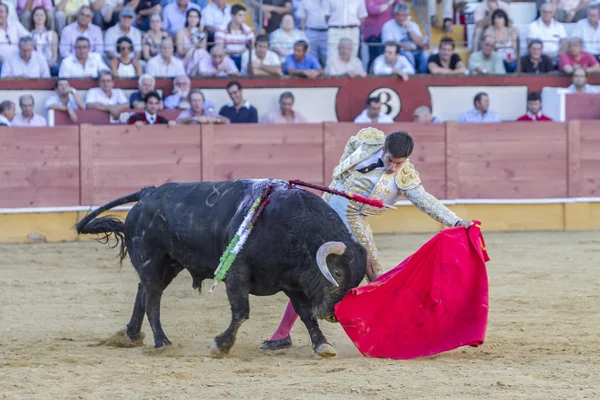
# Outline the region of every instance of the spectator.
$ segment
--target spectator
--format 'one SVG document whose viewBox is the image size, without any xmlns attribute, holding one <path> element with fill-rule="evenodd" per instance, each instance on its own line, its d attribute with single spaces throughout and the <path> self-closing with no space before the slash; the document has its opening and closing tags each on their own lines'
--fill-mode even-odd
<svg viewBox="0 0 600 400">
<path fill-rule="evenodd" d="M 415 74 L 415 70 L 413 66 L 406 57 L 400 54 L 400 49 L 399 45 L 393 42 L 386 42 L 384 45 L 384 54 L 376 58 L 373 63 L 373 75 L 398 75 L 403 81 L 407 81 L 410 78 L 407 76 Z"/>
<path fill-rule="evenodd" d="M 600 8 L 598 5 L 594 5 L 587 8 L 587 18 L 578 21 L 572 33 L 572 37 L 580 37 L 583 41 L 584 51 L 593 54 L 598 59 L 600 56 L 600 29 L 599 25 L 600 15 Z"/>
<path fill-rule="evenodd" d="M 432 116 L 429 107 L 423 105 L 416 108 L 414 112 L 413 111 L 413 116 L 414 122 L 423 124 L 436 123 L 442 123 L 437 118 Z"/>
<path fill-rule="evenodd" d="M 166 98 L 164 102 L 165 108 L 170 109 L 187 109 L 191 107 L 187 99 L 191 88 L 191 82 L 188 76 L 184 75 L 180 75 L 173 79 L 173 90 L 171 95 Z"/>
<path fill-rule="evenodd" d="M 90 14 L 90 18 L 88 22 L 90 22 L 102 29 L 103 25 L 102 14 L 96 10 L 97 6 L 96 2 L 92 2 L 88 0 L 57 0 L 55 6 L 55 22 L 58 34 L 61 35 L 66 24 L 70 24 L 77 18 L 77 14 L 81 11 L 81 7 L 88 7 Z M 91 8 L 93 4 L 95 8 Z"/>
<path fill-rule="evenodd" d="M 228 25 L 231 21 L 231 5 L 226 4 L 226 0 L 213 0 L 203 11 L 204 21 L 204 25 L 208 35 L 208 42 L 213 43 L 215 39 L 215 33 L 220 27 Z"/>
<path fill-rule="evenodd" d="M 505 12 L 510 20 L 510 7 L 508 3 L 500 0 L 482 0 L 475 8 L 473 14 L 473 18 L 476 25 L 476 29 L 473 38 L 473 51 L 479 50 L 481 46 L 484 32 L 486 28 L 492 24 L 491 16 L 496 9 L 500 9 Z"/>
<path fill-rule="evenodd" d="M 147 64 L 146 68 L 146 72 L 152 76 L 157 77 L 174 77 L 178 75 L 184 75 L 186 74 L 183 62 L 175 57 L 173 56 L 174 50 L 174 45 L 173 41 L 170 37 L 166 37 L 161 41 L 160 50 L 160 54 L 150 59 Z"/>
<path fill-rule="evenodd" d="M 251 76 L 281 76 L 282 70 L 280 60 L 277 54 L 269 49 L 269 39 L 267 35 L 259 35 L 256 40 L 254 48 L 243 53 L 241 62 L 242 66 L 241 74 Z M 252 56 L 250 59 L 250 53 L 251 52 Z"/>
<path fill-rule="evenodd" d="M 110 70 L 98 53 L 90 53 L 90 43 L 88 38 L 84 37 L 79 37 L 75 43 L 75 55 L 70 55 L 62 60 L 59 71 L 59 77 L 70 78 L 97 78 L 101 70 Z"/>
<path fill-rule="evenodd" d="M 134 6 L 137 1 L 133 0 L 128 4 L 135 9 L 136 18 L 134 26 L 142 32 L 147 32 L 150 28 L 150 16 L 154 13 L 160 13 L 162 9 L 161 0 L 138 0 L 137 6 L 135 8 Z"/>
<path fill-rule="evenodd" d="M 539 39 L 544 43 L 543 48 L 544 53 L 552 59 L 554 63 L 557 56 L 566 43 L 567 36 L 564 26 L 554 19 L 555 9 L 552 3 L 544 3 L 540 9 L 541 17 L 540 17 L 529 25 L 527 37 L 528 40 Z"/>
<path fill-rule="evenodd" d="M 291 76 L 314 78 L 320 77 L 323 73 L 323 69 L 317 60 L 308 53 L 308 43 L 305 41 L 298 41 L 294 46 L 294 52 L 286 58 L 283 70 L 284 74 Z"/>
<path fill-rule="evenodd" d="M 99 27 L 90 23 L 92 16 L 92 9 L 88 6 L 82 6 L 77 14 L 76 21 L 64 27 L 60 36 L 60 45 L 59 43 L 60 54 L 63 59 L 74 54 L 74 46 L 79 37 L 84 37 L 88 39 L 90 46 L 90 52 L 101 55 L 104 53 L 104 49 L 102 31 Z"/>
<path fill-rule="evenodd" d="M 112 26 L 116 25 L 119 21 L 119 14 L 124 6 L 124 0 L 103 0 L 102 5 L 100 12 L 103 18 L 103 25 L 98 25 L 102 27 L 105 26 Z"/>
<path fill-rule="evenodd" d="M 86 96 L 86 105 L 87 109 L 93 109 L 108 112 L 115 119 L 119 119 L 121 112 L 129 107 L 129 103 L 122 89 L 114 89 L 114 79 L 111 73 L 107 71 L 102 71 L 98 77 L 99 87 L 89 89 Z"/>
<path fill-rule="evenodd" d="M 33 49 L 33 42 L 31 37 L 22 37 L 19 41 L 19 52 L 8 55 L 4 61 L 0 75 L 1 78 L 24 78 L 37 79 L 50 78 L 50 71 L 47 63 L 42 54 Z"/>
<path fill-rule="evenodd" d="M 129 103 L 130 108 L 138 110 L 143 110 L 145 106 L 144 99 L 145 95 L 155 90 L 155 85 L 156 83 L 154 77 L 148 74 L 144 74 L 139 77 L 138 82 L 138 90 L 130 94 Z M 164 106 L 161 98 L 159 105 L 159 110 L 163 110 Z"/>
<path fill-rule="evenodd" d="M 502 58 L 494 50 L 495 41 L 490 37 L 486 37 L 483 42 L 482 50 L 471 53 L 469 57 L 468 64 L 470 73 L 474 75 L 485 75 L 489 74 L 496 75 L 504 75 L 506 72 Z"/>
<path fill-rule="evenodd" d="M 525 121 L 551 121 L 553 120 L 543 114 L 541 110 L 541 98 L 539 92 L 529 92 L 527 99 L 527 113 L 515 120 L 520 122 Z"/>
<path fill-rule="evenodd" d="M 379 97 L 369 97 L 366 102 L 367 108 L 363 110 L 361 114 L 360 114 L 354 119 L 354 123 L 362 124 L 385 123 L 394 123 L 394 120 L 390 116 L 386 114 L 381 112 L 381 103 Z"/>
<path fill-rule="evenodd" d="M 575 67 L 573 72 L 572 79 L 572 84 L 567 88 L 570 93 L 600 93 L 596 88 L 592 86 L 587 83 L 587 71 L 583 68 L 579 67 Z"/>
<path fill-rule="evenodd" d="M 119 14 L 119 23 L 107 30 L 104 39 L 104 50 L 110 60 L 119 56 L 118 51 L 115 54 L 115 50 L 118 46 L 118 40 L 123 37 L 127 37 L 133 45 L 133 52 L 130 52 L 130 57 L 135 58 L 140 58 L 142 50 L 142 34 L 138 29 L 132 26 L 135 15 L 133 8 L 126 6 L 122 8 Z"/>
<path fill-rule="evenodd" d="M 567 74 L 573 73 L 574 67 L 580 67 L 585 69 L 589 73 L 600 72 L 600 64 L 594 55 L 583 51 L 583 46 L 582 39 L 578 37 L 573 37 L 568 40 L 568 51 L 560 55 L 559 60 L 559 70 Z"/>
<path fill-rule="evenodd" d="M 164 7 L 163 14 L 163 24 L 162 28 L 168 32 L 172 37 L 176 36 L 178 31 L 184 28 L 186 21 L 186 14 L 189 9 L 201 10 L 199 6 L 187 0 L 175 0 L 177 1 Z"/>
<path fill-rule="evenodd" d="M 47 122 L 45 117 L 34 113 L 34 99 L 32 95 L 28 94 L 20 96 L 19 100 L 19 104 L 22 112 L 20 115 L 16 115 L 12 121 L 12 126 L 17 127 L 43 127 L 47 126 Z"/>
<path fill-rule="evenodd" d="M 22 37 L 30 36 L 30 34 L 18 20 L 12 20 L 8 17 L 9 7 L 4 3 L 0 3 L 0 32 L 4 32 L 0 36 L 0 66 L 5 56 L 11 55 L 11 52 L 16 52 L 17 48 L 17 44 Z"/>
<path fill-rule="evenodd" d="M 260 21 L 265 29 L 265 33 L 269 35 L 276 30 L 280 28 L 284 14 L 289 14 L 293 12 L 293 5 L 291 0 L 262 0 L 263 21 Z M 259 1 L 255 0 L 250 0 L 250 5 L 255 9 L 255 13 L 257 13 L 258 9 L 261 5 Z"/>
<path fill-rule="evenodd" d="M 455 48 L 455 43 L 453 39 L 449 37 L 442 37 L 439 44 L 439 53 L 430 56 L 428 62 L 428 72 L 437 75 L 464 75 L 467 70 L 459 55 L 454 52 Z"/>
<path fill-rule="evenodd" d="M 582 19 L 586 17 L 587 8 L 591 2 L 588 0 L 559 0 L 553 3 L 557 4 L 556 15 L 556 20 L 560 22 L 568 23 L 572 23 L 577 22 Z"/>
<path fill-rule="evenodd" d="M 220 110 L 219 114 L 229 119 L 230 123 L 258 123 L 258 113 L 255 107 L 252 106 L 243 96 L 243 90 L 241 84 L 235 80 L 227 84 L 226 89 L 228 94 L 233 102 L 223 106 Z"/>
<path fill-rule="evenodd" d="M 304 31 L 308 41 L 310 54 L 316 59 L 324 65 L 327 59 L 328 26 L 323 12 L 321 0 L 302 0 L 299 4 L 296 16 L 300 21 L 301 29 Z"/>
<path fill-rule="evenodd" d="M 442 14 L 443 22 L 441 28 L 444 33 L 451 33 L 453 30 L 453 22 L 454 9 L 455 5 L 453 0 L 441 0 L 442 8 Z M 436 0 L 428 0 L 428 7 L 430 22 L 431 27 L 440 28 L 440 25 L 438 17 L 438 4 Z M 456 11 L 463 11 L 464 9 L 465 2 L 462 2 L 464 4 L 459 4 L 460 2 L 457 2 L 456 7 Z"/>
<path fill-rule="evenodd" d="M 54 5 L 52 0 L 16 0 L 17 5 L 16 10 L 18 15 L 20 16 L 20 20 L 23 26 L 28 27 L 32 24 L 32 18 L 33 12 L 38 8 L 44 10 L 47 15 L 49 29 L 55 30 L 54 29 L 55 24 L 54 19 Z"/>
<path fill-rule="evenodd" d="M 418 24 L 410 20 L 410 16 L 409 7 L 407 3 L 402 2 L 395 5 L 393 11 L 394 18 L 383 25 L 382 30 L 382 39 L 383 43 L 392 42 L 398 44 L 401 50 L 401 54 L 405 56 L 417 71 L 424 74 L 427 73 L 427 66 L 428 54 L 423 49 L 425 43 L 425 39 L 420 30 Z"/>
<path fill-rule="evenodd" d="M 279 124 L 302 123 L 306 123 L 305 117 L 296 111 L 293 110 L 295 99 L 292 93 L 288 91 L 281 94 L 279 100 L 279 109 L 273 110 L 264 117 L 262 123 L 271 124 Z"/>
<path fill-rule="evenodd" d="M 214 107 L 207 108 L 204 95 L 200 89 L 193 89 L 189 94 L 189 98 L 190 108 L 187 109 L 181 112 L 177 118 L 177 122 L 181 124 L 226 124 L 230 123 L 229 119 L 223 116 L 215 114 Z"/>
<path fill-rule="evenodd" d="M 501 122 L 500 116 L 496 112 L 489 110 L 489 105 L 490 103 L 488 94 L 484 92 L 479 92 L 474 98 L 474 108 L 465 112 L 459 116 L 458 121 L 460 123 L 497 123 Z"/>
<path fill-rule="evenodd" d="M 5 100 L 0 103 L 0 126 L 6 126 L 10 127 L 13 120 L 16 112 L 16 108 L 15 104 L 11 101 Z"/>
<path fill-rule="evenodd" d="M 521 56 L 521 72 L 524 73 L 543 74 L 555 71 L 552 60 L 547 55 L 543 54 L 543 44 L 541 40 L 537 39 L 534 39 L 528 42 L 528 55 Z"/>
<path fill-rule="evenodd" d="M 351 38 L 353 45 L 352 54 L 357 56 L 360 43 L 360 28 L 363 24 L 365 19 L 368 15 L 365 0 L 325 0 L 322 5 L 327 23 L 329 27 L 328 34 L 328 45 L 327 58 L 334 57 L 337 52 L 337 47 L 341 38 L 346 37 Z"/>
<path fill-rule="evenodd" d="M 189 9 L 186 14 L 186 20 L 184 28 L 177 33 L 176 39 L 178 56 L 183 59 L 187 71 L 188 62 L 194 58 L 199 59 L 210 56 L 209 55 L 206 50 L 207 44 L 207 36 L 201 25 L 201 15 L 199 10 L 195 9 Z"/>
<path fill-rule="evenodd" d="M 231 12 L 232 18 L 227 25 L 219 29 L 215 34 L 215 43 L 219 43 L 224 45 L 225 51 L 234 61 L 238 69 L 241 69 L 241 54 L 247 49 L 247 45 L 254 42 L 254 34 L 251 28 L 244 23 L 246 16 L 246 8 L 238 3 L 232 6 Z"/>
<path fill-rule="evenodd" d="M 280 58 L 280 63 L 283 64 L 288 55 L 293 54 L 293 48 L 295 43 L 301 40 L 308 42 L 305 32 L 294 27 L 294 17 L 290 14 L 285 14 L 281 19 L 281 27 L 271 33 L 269 37 L 270 41 L 271 50 L 275 52 Z"/>
<path fill-rule="evenodd" d="M 511 73 L 515 72 L 517 68 L 517 61 L 519 57 L 519 41 L 518 30 L 509 26 L 509 22 L 507 14 L 502 9 L 496 9 L 491 16 L 492 23 L 484 32 L 484 39 L 489 37 L 493 40 L 495 53 L 499 55 L 502 58 L 506 72 Z"/>
<path fill-rule="evenodd" d="M 213 46 L 210 52 L 210 57 L 206 57 L 200 60 L 197 71 L 192 71 L 192 76 L 197 75 L 208 77 L 224 77 L 241 75 L 234 61 L 225 53 L 224 46 L 220 44 Z"/>
<path fill-rule="evenodd" d="M 71 87 L 68 80 L 60 77 L 55 84 L 55 90 L 56 94 L 48 97 L 45 103 L 45 107 L 46 111 L 50 110 L 63 111 L 67 112 L 70 118 L 72 123 L 78 123 L 78 118 L 75 111 L 85 109 L 85 105 L 78 93 L 76 89 Z"/>
<path fill-rule="evenodd" d="M 42 54 L 46 61 L 50 70 L 51 75 L 54 76 L 58 75 L 59 68 L 58 57 L 58 37 L 55 31 L 51 30 L 50 24 L 49 13 L 42 7 L 35 7 L 32 12 L 29 25 L 33 41 L 34 49 L 41 54 Z"/>
<path fill-rule="evenodd" d="M 135 124 L 136 126 L 160 124 L 168 124 L 168 126 L 174 126 L 176 121 L 168 121 L 165 117 L 158 115 L 162 101 L 160 95 L 155 91 L 149 91 L 144 97 L 144 112 L 136 112 L 130 115 L 128 120 L 128 124 Z"/>
<path fill-rule="evenodd" d="M 150 30 L 144 33 L 142 40 L 142 56 L 143 60 L 147 61 L 156 56 L 160 53 L 160 45 L 163 39 L 170 37 L 167 31 L 162 29 L 162 17 L 159 12 L 155 12 L 150 15 Z"/>
<path fill-rule="evenodd" d="M 140 62 L 133 53 L 134 45 L 129 37 L 123 36 L 117 40 L 116 51 L 117 57 L 111 59 L 111 69 L 114 76 L 120 78 L 128 78 L 137 77 L 142 75 L 142 67 Z"/>
<path fill-rule="evenodd" d="M 364 77 L 367 75 L 362 63 L 358 57 L 352 54 L 352 41 L 348 38 L 341 38 L 338 47 L 338 55 L 332 59 L 328 59 L 325 71 L 325 75 L 330 76 L 341 76 L 345 75 L 351 78 L 358 77 Z"/>
<path fill-rule="evenodd" d="M 371 67 L 374 60 L 383 53 L 382 26 L 393 18 L 393 13 L 392 11 L 395 5 L 402 0 L 366 0 L 366 7 L 368 15 L 364 22 L 363 33 L 364 42 L 368 45 L 369 51 L 369 61 L 367 65 L 367 71 L 371 70 Z"/>
</svg>

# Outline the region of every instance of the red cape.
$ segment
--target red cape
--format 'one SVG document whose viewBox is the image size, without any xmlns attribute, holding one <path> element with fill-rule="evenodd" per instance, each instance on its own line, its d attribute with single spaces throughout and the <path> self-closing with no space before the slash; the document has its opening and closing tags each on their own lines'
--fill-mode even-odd
<svg viewBox="0 0 600 400">
<path fill-rule="evenodd" d="M 489 261 L 479 222 L 474 220 L 475 225 L 468 229 L 457 227 L 443 230 L 422 246 L 419 250 L 396 267 L 367 285 L 352 289 L 335 308 L 335 315 L 348 335 L 363 355 L 371 357 L 407 359 L 432 355 L 467 345 L 476 347 L 483 343 L 487 324 L 488 310 L 488 282 L 485 262 Z"/>
</svg>

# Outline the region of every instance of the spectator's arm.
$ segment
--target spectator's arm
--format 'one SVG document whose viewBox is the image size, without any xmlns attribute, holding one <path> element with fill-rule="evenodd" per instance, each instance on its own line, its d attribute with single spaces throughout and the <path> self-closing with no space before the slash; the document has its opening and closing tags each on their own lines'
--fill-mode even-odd
<svg viewBox="0 0 600 400">
<path fill-rule="evenodd" d="M 423 35 L 421 34 L 419 26 L 415 23 L 413 24 L 408 24 L 408 26 L 407 31 L 411 40 L 419 47 L 423 47 L 425 43 L 425 39 Z"/>
<path fill-rule="evenodd" d="M 27 1 L 24 7 L 23 11 L 26 12 L 30 12 L 32 10 L 33 0 L 27 0 Z"/>
<path fill-rule="evenodd" d="M 138 77 L 142 75 L 143 74 L 143 70 L 140 61 L 137 59 L 133 59 L 132 63 L 136 72 L 136 77 Z"/>
<path fill-rule="evenodd" d="M 389 41 L 394 42 L 395 42 L 392 28 L 392 25 L 386 23 L 382 25 L 381 38 L 381 42 L 384 43 Z"/>
<path fill-rule="evenodd" d="M 84 102 L 80 95 L 77 93 L 72 91 L 70 95 L 71 97 L 72 95 L 79 110 L 84 110 L 86 107 Z"/>
<path fill-rule="evenodd" d="M 461 60 L 456 63 L 456 66 L 455 70 L 451 71 L 452 72 L 456 75 L 464 75 L 467 70 L 467 69 L 462 61 L 463 60 Z"/>
<path fill-rule="evenodd" d="M 569 54 L 565 53 L 559 57 L 559 62 L 558 67 L 559 65 L 559 71 L 563 72 L 567 74 L 572 74 L 574 69 L 574 68 L 569 62 L 568 55 Z"/>
<path fill-rule="evenodd" d="M 41 74 L 41 78 L 50 78 L 50 69 L 48 64 L 45 58 L 40 53 L 36 53 L 37 59 L 38 57 L 38 62 L 40 65 L 42 69 Z"/>
<path fill-rule="evenodd" d="M 0 75 L 0 78 L 8 78 L 13 77 L 15 76 L 12 70 L 12 62 L 7 62 L 6 58 L 5 60 L 4 58 L 3 65 Z"/>
<path fill-rule="evenodd" d="M 55 65 L 57 63 L 58 59 L 58 36 L 56 32 L 52 31 L 50 33 L 51 48 L 52 48 L 51 64 Z"/>
<path fill-rule="evenodd" d="M 118 68 L 119 60 L 116 58 L 112 58 L 110 61 L 110 66 L 112 74 L 116 77 L 120 77 L 118 75 Z"/>
<path fill-rule="evenodd" d="M 64 11 L 65 8 L 68 2 L 68 0 L 61 0 L 55 7 L 57 12 L 58 11 Z"/>
<path fill-rule="evenodd" d="M 288 55 L 287 51 L 282 45 L 282 41 L 280 40 L 280 36 L 282 36 L 277 33 L 281 31 L 279 30 L 274 30 L 269 36 L 271 37 L 269 38 L 270 44 L 270 50 L 274 51 L 276 53 L 281 56 L 286 56 Z"/>
<path fill-rule="evenodd" d="M 365 0 L 361 0 L 359 4 L 358 12 L 358 16 L 360 20 L 360 25 L 364 25 L 365 19 L 367 16 L 368 18 L 368 12 L 367 12 Z"/>
</svg>

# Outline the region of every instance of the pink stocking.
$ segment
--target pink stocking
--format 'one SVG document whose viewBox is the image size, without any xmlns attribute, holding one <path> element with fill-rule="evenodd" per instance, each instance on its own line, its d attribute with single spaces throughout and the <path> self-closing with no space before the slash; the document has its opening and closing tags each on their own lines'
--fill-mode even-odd
<svg viewBox="0 0 600 400">
<path fill-rule="evenodd" d="M 278 327 L 269 340 L 278 340 L 286 338 L 289 334 L 294 324 L 298 317 L 298 315 L 295 311 L 291 302 L 292 301 L 288 301 L 284 314 L 280 323 Z"/>
</svg>

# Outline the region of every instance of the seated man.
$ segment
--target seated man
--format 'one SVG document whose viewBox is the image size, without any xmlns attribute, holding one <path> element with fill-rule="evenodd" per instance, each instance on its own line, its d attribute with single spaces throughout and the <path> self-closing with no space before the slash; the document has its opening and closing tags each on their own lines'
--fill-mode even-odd
<svg viewBox="0 0 600 400">
<path fill-rule="evenodd" d="M 165 124 L 171 126 L 175 126 L 175 121 L 169 121 L 164 117 L 157 114 L 159 110 L 161 99 L 160 95 L 155 91 L 149 91 L 144 97 L 145 108 L 143 112 L 138 112 L 131 114 L 128 120 L 128 124 L 134 124 L 138 126 L 144 125 Z"/>
<path fill-rule="evenodd" d="M 594 87 L 587 83 L 587 71 L 583 68 L 579 67 L 575 67 L 572 77 L 572 84 L 567 88 L 570 93 L 598 93 L 598 90 Z"/>
<path fill-rule="evenodd" d="M 455 51 L 455 43 L 453 39 L 449 37 L 444 37 L 440 40 L 439 47 L 439 53 L 430 56 L 427 65 L 427 69 L 430 74 L 443 75 L 464 75 L 467 70 L 459 55 Z"/>
<path fill-rule="evenodd" d="M 376 58 L 373 63 L 373 75 L 394 75 L 400 77 L 403 81 L 407 81 L 410 78 L 407 76 L 415 74 L 415 69 L 405 56 L 400 54 L 400 48 L 396 43 L 386 42 L 384 45 L 384 53 Z"/>
<path fill-rule="evenodd" d="M 285 92 L 280 95 L 279 102 L 279 108 L 268 113 L 263 119 L 262 123 L 274 124 L 281 123 L 305 123 L 306 119 L 299 113 L 293 109 L 295 98 L 291 92 Z"/>
<path fill-rule="evenodd" d="M 191 90 L 189 94 L 189 98 L 190 108 L 184 110 L 177 116 L 177 122 L 181 124 L 229 124 L 229 119 L 216 113 L 213 108 L 207 109 L 205 105 L 205 99 L 204 95 L 200 89 L 196 88 Z"/>
<path fill-rule="evenodd" d="M 73 124 L 78 123 L 78 118 L 75 112 L 77 110 L 81 110 L 85 109 L 85 105 L 81 97 L 78 93 L 76 89 L 71 87 L 69 81 L 63 78 L 59 78 L 55 84 L 55 90 L 56 94 L 48 97 L 45 103 L 46 111 L 51 110 L 63 111 L 67 112 Z"/>
<path fill-rule="evenodd" d="M 484 92 L 481 92 L 476 94 L 473 101 L 474 105 L 474 108 L 465 112 L 459 116 L 458 121 L 460 123 L 496 123 L 501 122 L 500 116 L 496 112 L 489 110 L 490 101 L 488 94 Z"/>
<path fill-rule="evenodd" d="M 367 74 L 360 59 L 351 53 L 353 46 L 352 42 L 350 38 L 345 37 L 340 40 L 338 47 L 338 55 L 327 60 L 327 63 L 325 69 L 325 75 L 330 76 L 343 76 L 345 75 L 351 78 L 358 77 L 365 77 Z"/>
<path fill-rule="evenodd" d="M 529 92 L 527 100 L 527 113 L 516 120 L 520 122 L 525 121 L 551 121 L 553 120 L 541 113 L 541 95 L 537 92 Z"/>
<path fill-rule="evenodd" d="M 560 55 L 559 60 L 559 70 L 567 74 L 572 74 L 575 67 L 580 67 L 585 69 L 589 73 L 600 72 L 600 64 L 594 55 L 583 51 L 583 43 L 581 38 L 577 37 L 573 37 L 568 40 L 568 51 Z"/>
<path fill-rule="evenodd" d="M 532 39 L 528 45 L 528 54 L 521 57 L 520 72 L 525 73 L 537 74 L 537 75 L 555 71 L 552 59 L 543 53 L 543 42 L 538 39 Z"/>
<path fill-rule="evenodd" d="M 34 113 L 34 99 L 32 95 L 26 94 L 19 97 L 19 103 L 22 113 L 14 118 L 12 122 L 12 127 L 33 127 L 31 126 L 43 127 L 47 126 L 46 118 L 40 115 Z"/>
<path fill-rule="evenodd" d="M 241 60 L 241 75 L 250 76 L 281 76 L 282 70 L 280 59 L 276 53 L 269 49 L 269 37 L 266 35 L 259 35 L 256 39 L 253 49 L 245 51 L 242 55 Z M 248 56 L 251 52 L 252 57 Z"/>
<path fill-rule="evenodd" d="M 89 89 L 86 95 L 86 109 L 94 109 L 108 112 L 115 120 L 120 118 L 121 111 L 127 109 L 129 105 L 129 103 L 122 89 L 114 89 L 114 79 L 112 73 L 107 71 L 101 71 L 98 78 L 99 87 Z"/>
<path fill-rule="evenodd" d="M 397 131 L 386 136 L 384 132 L 373 128 L 360 129 L 356 136 L 351 137 L 347 143 L 340 161 L 333 171 L 333 180 L 329 188 L 379 200 L 390 206 L 402 199 L 407 199 L 419 209 L 437 221 L 449 227 L 456 226 L 470 227 L 473 223 L 461 219 L 425 190 L 418 172 L 409 159 L 414 150 L 414 141 L 407 132 Z M 350 201 L 344 197 L 325 193 L 322 197 L 342 219 L 355 240 L 367 250 L 368 263 L 367 278 L 371 282 L 385 271 L 380 262 L 372 231 L 366 217 L 380 215 L 387 209 Z M 289 301 L 286 310 L 278 328 L 268 341 L 264 342 L 260 349 L 273 350 L 292 347 L 290 332 L 298 316 Z M 334 356 L 336 351 L 331 347 L 316 350 L 320 356 Z"/>
<path fill-rule="evenodd" d="M 308 43 L 302 40 L 295 43 L 293 53 L 286 58 L 284 65 L 283 71 L 285 75 L 310 78 L 316 78 L 323 75 L 323 70 L 318 60 L 308 53 Z"/>
<path fill-rule="evenodd" d="M 390 116 L 384 113 L 381 113 L 381 103 L 379 97 L 369 97 L 366 102 L 367 108 L 365 109 L 355 118 L 354 123 L 363 124 L 391 123 L 395 122 Z"/>
<path fill-rule="evenodd" d="M 505 75 L 506 71 L 502 57 L 494 50 L 495 46 L 495 42 L 493 38 L 488 36 L 483 40 L 482 50 L 477 51 L 470 54 L 468 62 L 468 68 L 471 74 L 476 75 Z"/>
<path fill-rule="evenodd" d="M 142 74 L 138 79 L 138 90 L 132 93 L 129 98 L 129 102 L 130 108 L 138 110 L 145 110 L 145 104 L 144 98 L 147 94 L 155 90 L 155 78 L 148 74 Z M 159 106 L 159 110 L 163 110 L 163 102 L 161 99 Z"/>
</svg>

